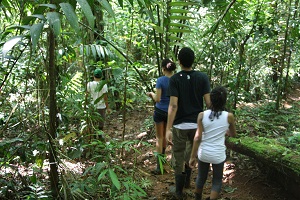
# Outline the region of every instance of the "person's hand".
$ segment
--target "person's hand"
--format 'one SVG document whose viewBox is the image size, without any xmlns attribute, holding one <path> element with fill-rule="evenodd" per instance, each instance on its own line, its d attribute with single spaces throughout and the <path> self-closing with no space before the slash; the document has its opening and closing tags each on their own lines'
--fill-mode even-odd
<svg viewBox="0 0 300 200">
<path fill-rule="evenodd" d="M 189 166 L 190 168 L 194 168 L 196 164 L 197 159 L 196 158 L 196 157 L 191 158 L 193 157 L 191 157 L 189 161 Z"/>
<path fill-rule="evenodd" d="M 231 130 L 227 129 L 225 136 L 230 136 L 230 131 Z"/>
<path fill-rule="evenodd" d="M 152 98 L 152 92 L 147 92 L 146 95 Z"/>
<path fill-rule="evenodd" d="M 167 145 L 173 145 L 172 138 L 172 131 L 171 130 L 167 130 L 166 133 L 166 137 Z"/>
</svg>

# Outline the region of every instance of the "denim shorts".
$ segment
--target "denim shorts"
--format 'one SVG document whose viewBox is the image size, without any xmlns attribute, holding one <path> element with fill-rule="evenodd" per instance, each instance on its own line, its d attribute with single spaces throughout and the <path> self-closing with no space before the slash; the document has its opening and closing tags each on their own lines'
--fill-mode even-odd
<svg viewBox="0 0 300 200">
<path fill-rule="evenodd" d="M 155 107 L 154 116 L 153 114 L 153 119 L 155 123 L 159 123 L 163 122 L 167 123 L 168 114 L 169 113 Z"/>
</svg>

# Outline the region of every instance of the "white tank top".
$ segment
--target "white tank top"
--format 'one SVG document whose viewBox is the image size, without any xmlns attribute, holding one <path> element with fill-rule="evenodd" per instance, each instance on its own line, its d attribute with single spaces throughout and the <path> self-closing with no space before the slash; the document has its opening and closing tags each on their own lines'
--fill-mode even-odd
<svg viewBox="0 0 300 200">
<path fill-rule="evenodd" d="M 228 118 L 228 112 L 224 111 L 223 111 L 217 120 L 216 116 L 212 122 L 210 118 L 209 120 L 209 115 L 211 114 L 211 110 L 205 110 L 204 113 L 202 121 L 203 127 L 204 129 L 202 135 L 202 140 L 198 149 L 198 159 L 202 161 L 207 163 L 218 164 L 224 161 L 225 161 L 226 157 L 225 150 L 226 150 L 225 141 L 225 134 L 229 127 Z"/>
</svg>

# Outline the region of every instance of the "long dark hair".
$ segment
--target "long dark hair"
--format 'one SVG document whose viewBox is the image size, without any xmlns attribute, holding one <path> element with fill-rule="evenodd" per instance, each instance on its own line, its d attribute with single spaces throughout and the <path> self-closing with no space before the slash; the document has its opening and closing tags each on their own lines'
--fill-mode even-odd
<svg viewBox="0 0 300 200">
<path fill-rule="evenodd" d="M 219 118 L 219 117 L 222 113 L 222 111 L 226 110 L 225 106 L 226 104 L 227 96 L 227 92 L 226 88 L 222 86 L 218 86 L 211 91 L 210 95 L 211 103 L 210 107 L 211 111 L 211 115 L 210 113 L 209 118 L 212 122 L 213 121 L 215 117 Z"/>
</svg>

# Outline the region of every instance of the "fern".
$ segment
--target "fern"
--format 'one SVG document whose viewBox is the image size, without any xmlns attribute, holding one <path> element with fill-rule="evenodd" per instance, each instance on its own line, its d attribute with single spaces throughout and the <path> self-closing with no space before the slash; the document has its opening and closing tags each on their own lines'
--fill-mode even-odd
<svg viewBox="0 0 300 200">
<path fill-rule="evenodd" d="M 28 195 L 25 195 L 24 199 L 35 200 L 39 199 L 40 200 L 46 200 L 51 199 L 51 197 L 43 187 L 37 183 L 38 184 L 35 184 L 28 187 L 32 190 L 30 190 Z"/>
</svg>

